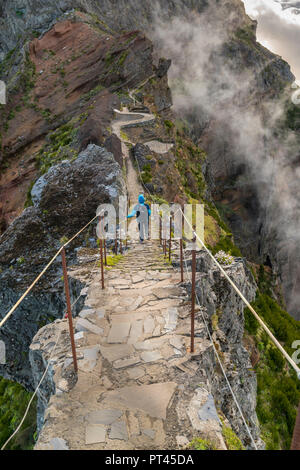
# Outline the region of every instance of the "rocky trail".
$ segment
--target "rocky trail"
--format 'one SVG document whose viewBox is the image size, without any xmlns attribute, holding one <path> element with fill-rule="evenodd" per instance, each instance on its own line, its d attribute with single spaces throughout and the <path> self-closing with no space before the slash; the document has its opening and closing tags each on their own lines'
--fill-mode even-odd
<svg viewBox="0 0 300 470">
<path fill-rule="evenodd" d="M 192 356 L 188 351 L 190 340 L 190 309 L 187 292 L 180 284 L 180 274 L 164 262 L 158 244 L 148 242 L 143 245 L 134 245 L 115 268 L 109 271 L 106 280 L 106 290 L 101 290 L 99 269 L 95 271 L 93 279 L 87 288 L 84 308 L 76 321 L 76 343 L 79 369 L 78 380 L 75 387 L 67 322 L 59 321 L 42 329 L 35 338 L 30 352 L 35 357 L 35 351 L 46 363 L 54 339 L 60 331 L 61 337 L 53 359 L 55 392 L 52 396 L 45 414 L 45 422 L 35 449 L 174 449 L 184 447 L 199 432 L 211 438 L 221 448 L 225 448 L 220 423 L 213 400 L 207 386 L 207 379 L 199 361 L 211 352 L 211 344 L 204 338 L 196 337 L 196 352 Z M 198 317 L 195 325 L 197 336 L 205 328 Z M 80 278 L 85 270 L 81 268 L 70 275 Z"/>
<path fill-rule="evenodd" d="M 33 368 L 42 361 L 47 364 L 50 359 L 54 374 L 40 392 L 41 430 L 35 449 L 173 449 L 186 447 L 195 435 L 202 434 L 211 439 L 219 449 L 226 449 L 222 434 L 222 427 L 209 389 L 206 374 L 201 364 L 205 357 L 212 354 L 212 347 L 205 337 L 204 326 L 200 320 L 200 316 L 196 318 L 195 354 L 189 354 L 190 334 L 190 305 L 188 292 L 180 283 L 180 274 L 164 260 L 160 246 L 155 242 L 147 242 L 142 245 L 132 243 L 129 251 L 113 269 L 109 270 L 106 276 L 106 289 L 102 292 L 100 270 L 92 263 L 99 258 L 96 252 L 81 262 L 81 267 L 71 270 L 70 275 L 84 283 L 85 305 L 75 322 L 79 373 L 77 382 L 74 374 L 67 322 L 63 320 L 47 326 L 38 333 L 31 346 L 31 361 Z M 126 126 L 145 125 L 156 118 L 150 114 L 130 113 L 126 110 L 121 113 L 116 110 L 117 118 L 113 125 L 113 131 L 122 141 L 122 147 L 127 169 L 127 187 L 130 199 L 135 201 L 142 190 L 137 178 L 122 131 Z M 59 339 L 54 356 L 49 358 L 54 339 L 58 334 Z M 166 145 L 155 141 L 151 144 L 157 148 Z"/>
<path fill-rule="evenodd" d="M 130 201 L 137 201 L 139 194 L 144 191 L 138 180 L 137 174 L 130 157 L 130 152 L 129 147 L 134 144 L 124 132 L 128 128 L 154 124 L 156 118 L 153 114 L 129 112 L 127 108 L 124 108 L 122 112 L 115 110 L 116 118 L 112 126 L 112 130 L 122 142 L 122 151 L 126 170 L 127 188 Z M 166 153 L 175 145 L 171 143 L 164 143 L 154 140 L 155 141 L 146 142 L 144 145 L 148 146 L 151 151 L 162 154 Z"/>
</svg>

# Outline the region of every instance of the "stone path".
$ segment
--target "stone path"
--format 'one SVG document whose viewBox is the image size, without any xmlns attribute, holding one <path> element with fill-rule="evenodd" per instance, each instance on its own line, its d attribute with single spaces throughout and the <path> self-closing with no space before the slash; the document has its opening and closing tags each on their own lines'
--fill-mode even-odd
<svg viewBox="0 0 300 470">
<path fill-rule="evenodd" d="M 168 153 L 170 149 L 174 147 L 174 144 L 172 143 L 166 143 L 155 140 L 147 142 L 143 145 L 149 146 L 150 150 L 156 152 L 154 153 L 163 154 Z"/>
<path fill-rule="evenodd" d="M 127 143 L 124 139 L 122 135 L 122 129 L 130 122 L 131 125 L 144 123 L 155 119 L 155 116 L 150 114 L 135 113 L 131 113 L 125 109 L 122 113 L 115 109 L 116 118 L 112 125 L 112 130 L 118 137 L 121 141 L 122 149 L 123 156 L 126 168 L 126 175 L 127 189 L 129 198 L 133 203 L 137 201 L 139 194 L 143 193 L 143 188 L 139 182 L 137 174 L 134 168 L 130 157 L 128 144 L 134 144 L 128 140 Z"/>
<path fill-rule="evenodd" d="M 75 449 L 175 449 L 184 447 L 195 436 L 204 435 L 214 440 L 220 449 L 225 447 L 221 433 L 221 427 L 207 383 L 204 367 L 205 359 L 213 354 L 211 345 L 205 338 L 204 326 L 197 315 L 196 322 L 196 352 L 193 356 L 188 353 L 190 326 L 190 305 L 187 293 L 180 283 L 179 273 L 163 261 L 160 247 L 154 243 L 147 242 L 143 245 L 135 245 L 114 269 L 110 270 L 106 278 L 106 290 L 102 291 L 100 285 L 100 273 L 96 271 L 92 280 L 85 290 L 86 298 L 84 307 L 75 323 L 79 372 L 76 384 L 74 380 L 67 322 L 59 321 L 40 330 L 31 348 L 38 350 L 46 364 L 50 345 L 60 329 L 62 334 L 53 362 L 55 393 L 51 398 L 45 414 L 45 423 L 35 449 L 69 448 Z M 71 273 L 73 277 L 80 277 L 80 271 Z"/>
<path fill-rule="evenodd" d="M 74 375 L 67 321 L 58 321 L 40 330 L 31 346 L 32 363 L 47 364 L 56 337 L 61 334 L 51 365 L 50 371 L 40 391 L 40 407 L 46 407 L 45 418 L 35 449 L 73 449 L 90 450 L 178 449 L 186 447 L 195 436 L 211 440 L 217 448 L 226 449 L 222 435 L 222 428 L 209 387 L 209 381 L 205 371 L 214 360 L 212 345 L 206 340 L 206 332 L 200 314 L 196 314 L 195 333 L 195 354 L 189 354 L 190 334 L 190 302 L 186 290 L 180 283 L 180 274 L 163 261 L 161 248 L 154 242 L 147 242 L 142 245 L 134 245 L 115 268 L 108 272 L 106 278 L 106 289 L 102 292 L 99 268 L 92 270 L 93 256 L 89 257 L 86 268 L 84 263 L 70 274 L 88 285 L 82 290 L 86 298 L 84 307 L 75 321 L 79 376 Z M 116 111 L 116 118 L 112 126 L 113 132 L 121 139 L 123 155 L 126 163 L 128 196 L 135 202 L 142 190 L 129 155 L 129 149 L 121 132 L 124 127 L 148 124 L 156 118 L 150 114 L 124 112 Z M 164 153 L 171 145 L 154 141 L 147 144 Z M 46 398 L 53 393 L 48 404 Z"/>
</svg>

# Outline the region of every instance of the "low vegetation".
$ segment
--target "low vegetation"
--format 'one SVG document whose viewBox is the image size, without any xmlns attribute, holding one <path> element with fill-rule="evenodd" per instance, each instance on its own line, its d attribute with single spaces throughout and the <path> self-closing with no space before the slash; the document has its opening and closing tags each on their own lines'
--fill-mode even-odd
<svg viewBox="0 0 300 470">
<path fill-rule="evenodd" d="M 287 364 L 282 355 L 274 345 L 248 309 L 245 310 L 245 328 L 248 335 L 252 336 L 261 358 L 255 368 L 258 383 L 257 396 L 257 413 L 261 428 L 262 436 L 268 450 L 280 450 L 289 449 L 293 432 L 300 395 L 300 384 L 295 373 Z M 286 350 L 291 355 L 296 351 L 291 348 L 294 341 L 300 339 L 300 324 L 287 313 L 272 296 L 272 281 L 262 265 L 256 278 L 259 288 L 256 299 L 253 303 L 254 308 Z"/>
<path fill-rule="evenodd" d="M 21 421 L 31 398 L 32 394 L 28 392 L 19 384 L 0 378 L 0 449 L 6 441 L 13 433 Z M 34 437 L 36 430 L 36 399 L 32 404 L 28 415 L 21 429 L 17 435 L 6 447 L 7 450 L 27 450 L 32 449 L 34 442 Z"/>
</svg>

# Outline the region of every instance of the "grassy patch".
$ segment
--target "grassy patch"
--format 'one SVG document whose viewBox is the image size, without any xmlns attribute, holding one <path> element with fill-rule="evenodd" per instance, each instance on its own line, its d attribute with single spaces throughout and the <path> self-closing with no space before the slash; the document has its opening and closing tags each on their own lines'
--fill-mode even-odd
<svg viewBox="0 0 300 470">
<path fill-rule="evenodd" d="M 226 445 L 228 450 L 245 450 L 240 440 L 231 428 L 227 426 L 223 425 L 222 432 Z"/>
<path fill-rule="evenodd" d="M 296 131 L 300 129 L 300 106 L 291 103 L 288 108 L 286 114 L 286 119 L 285 123 L 286 127 L 287 127 L 295 131 Z"/>
<path fill-rule="evenodd" d="M 289 450 L 293 432 L 300 395 L 300 384 L 295 373 L 287 364 L 282 355 L 274 345 L 248 309 L 245 309 L 245 329 L 253 338 L 260 353 L 260 359 L 255 368 L 258 383 L 257 394 L 257 413 L 262 433 L 262 438 L 265 442 L 267 450 Z M 252 304 L 254 308 L 286 350 L 291 356 L 294 351 L 291 347 L 294 341 L 300 339 L 300 323 L 292 318 L 270 295 L 271 291 L 270 281 L 265 273 L 263 266 L 261 266 L 257 280 L 259 287 L 256 300 Z"/>
<path fill-rule="evenodd" d="M 24 209 L 25 208 L 33 206 L 33 203 L 31 195 L 31 191 L 34 185 L 34 181 L 33 183 L 32 181 L 27 191 L 26 200 L 24 205 Z"/>
<path fill-rule="evenodd" d="M 104 268 L 109 269 L 110 269 L 119 263 L 124 257 L 125 256 L 118 254 L 120 255 L 113 255 L 107 256 L 107 266 Z M 101 265 L 99 261 L 98 267 L 102 266 Z"/>
<path fill-rule="evenodd" d="M 188 446 L 190 449 L 195 450 L 216 450 L 215 446 L 211 441 L 203 439 L 198 438 L 194 438 L 190 443 Z"/>
<path fill-rule="evenodd" d="M 222 235 L 216 245 L 207 247 L 210 249 L 210 250 L 214 255 L 218 253 L 219 251 L 223 251 L 228 254 L 235 257 L 241 257 L 242 255 L 238 247 L 233 243 L 231 234 L 225 234 L 227 235 Z"/>
<path fill-rule="evenodd" d="M 4 443 L 10 437 L 20 423 L 32 394 L 28 392 L 19 384 L 0 378 L 0 448 Z M 34 442 L 34 436 L 36 429 L 36 399 L 32 404 L 28 415 L 20 431 L 12 441 L 7 445 L 6 450 L 27 450 L 32 449 Z"/>
<path fill-rule="evenodd" d="M 148 164 L 144 166 L 142 171 L 141 174 L 141 179 L 144 184 L 150 183 L 152 180 L 152 171 L 151 164 Z"/>
<path fill-rule="evenodd" d="M 37 155 L 36 159 L 37 163 L 39 169 L 42 174 L 46 173 L 50 167 L 60 162 L 65 159 L 73 160 L 77 158 L 77 153 L 71 146 L 72 143 L 76 135 L 77 130 L 74 128 L 73 124 L 69 123 L 62 126 L 50 135 L 49 140 L 49 144 L 47 144 L 41 149 Z"/>
</svg>

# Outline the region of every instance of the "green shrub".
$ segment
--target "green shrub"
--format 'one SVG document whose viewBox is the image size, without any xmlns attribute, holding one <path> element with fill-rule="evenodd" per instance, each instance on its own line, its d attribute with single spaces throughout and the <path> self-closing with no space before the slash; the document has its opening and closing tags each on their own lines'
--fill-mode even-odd
<svg viewBox="0 0 300 470">
<path fill-rule="evenodd" d="M 232 235 L 230 234 L 226 235 L 223 235 L 218 242 L 214 247 L 209 247 L 209 248 L 214 255 L 221 251 L 222 251 L 232 256 L 236 257 L 240 257 L 242 256 L 241 252 L 238 247 L 235 246 L 232 240 Z"/>
<path fill-rule="evenodd" d="M 283 356 L 276 348 L 248 309 L 245 309 L 245 330 L 253 336 L 260 353 L 260 360 L 255 368 L 257 377 L 257 413 L 262 433 L 262 438 L 266 443 L 267 450 L 289 449 L 296 417 L 297 408 L 300 398 L 300 384 L 294 371 L 290 368 L 285 367 L 286 362 Z M 284 347 L 290 355 L 295 351 L 290 347 L 295 340 L 300 338 L 300 324 L 281 308 L 276 301 L 263 291 L 269 292 L 271 285 L 265 274 L 263 266 L 259 269 L 258 282 L 261 288 L 258 292 L 256 300 L 252 304 L 258 314 L 277 338 L 282 342 Z"/>
<path fill-rule="evenodd" d="M 240 440 L 231 428 L 224 425 L 223 424 L 222 433 L 228 450 L 245 450 Z"/>
<path fill-rule="evenodd" d="M 0 448 L 5 442 L 11 436 L 21 421 L 31 398 L 32 394 L 28 392 L 19 384 L 0 378 Z M 6 448 L 8 450 L 27 450 L 32 448 L 34 444 L 34 434 L 36 430 L 36 398 L 30 408 L 28 415 L 19 432 L 14 439 L 10 442 Z"/>
<path fill-rule="evenodd" d="M 208 440 L 206 440 L 198 438 L 194 438 L 191 442 L 188 447 L 193 450 L 216 450 L 214 444 Z"/>
<path fill-rule="evenodd" d="M 300 128 L 300 106 L 291 103 L 288 108 L 286 114 L 286 123 L 285 121 L 286 127 L 287 127 L 295 131 L 299 130 Z"/>
</svg>

